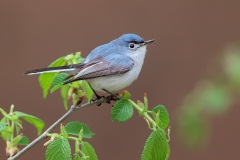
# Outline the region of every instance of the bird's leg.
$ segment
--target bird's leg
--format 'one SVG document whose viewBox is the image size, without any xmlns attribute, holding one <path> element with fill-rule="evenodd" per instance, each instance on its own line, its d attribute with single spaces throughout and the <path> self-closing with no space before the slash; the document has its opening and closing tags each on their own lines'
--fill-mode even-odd
<svg viewBox="0 0 240 160">
<path fill-rule="evenodd" d="M 106 97 L 106 102 L 109 103 L 111 102 L 111 100 L 117 101 L 118 100 L 121 98 L 118 94 L 114 94 L 111 92 L 105 89 L 101 89 L 104 91 L 110 94 L 110 95 Z"/>
<path fill-rule="evenodd" d="M 99 96 L 96 92 L 92 87 L 90 84 L 91 83 L 88 83 L 90 87 L 94 93 L 96 97 L 96 99 L 93 99 L 89 102 L 95 102 L 93 101 L 99 100 L 104 97 L 105 98 L 104 96 Z M 98 104 L 96 105 L 99 106 L 102 104 L 100 103 Z"/>
<path fill-rule="evenodd" d="M 110 94 L 110 95 L 106 97 L 104 96 L 99 96 L 96 92 L 92 87 L 91 84 L 88 83 L 90 87 L 94 93 L 96 97 L 97 98 L 90 101 L 93 102 L 102 98 L 104 98 L 106 102 L 110 104 L 112 100 L 115 101 L 119 100 L 121 97 L 119 95 L 111 93 L 111 92 L 105 89 L 101 89 L 104 91 Z M 100 103 L 96 105 L 100 106 L 102 104 Z"/>
<path fill-rule="evenodd" d="M 96 92 L 91 86 L 90 84 L 90 86 L 95 95 L 97 99 L 101 99 L 102 97 L 103 96 L 99 96 Z"/>
</svg>

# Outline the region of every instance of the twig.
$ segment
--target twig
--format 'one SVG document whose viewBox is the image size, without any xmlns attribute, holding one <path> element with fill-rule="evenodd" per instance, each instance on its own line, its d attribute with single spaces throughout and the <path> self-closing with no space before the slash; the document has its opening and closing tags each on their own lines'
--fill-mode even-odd
<svg viewBox="0 0 240 160">
<path fill-rule="evenodd" d="M 101 99 L 100 99 L 90 103 L 86 103 L 81 105 L 75 106 L 71 106 L 71 108 L 60 118 L 52 125 L 43 133 L 33 141 L 24 148 L 22 150 L 12 157 L 8 158 L 8 160 L 14 160 L 21 156 L 24 153 L 31 148 L 40 141 L 45 138 L 47 134 L 51 131 L 57 126 L 64 120 L 72 114 L 73 112 L 86 107 L 96 104 L 101 103 L 105 103 L 105 99 L 103 98 Z"/>
</svg>

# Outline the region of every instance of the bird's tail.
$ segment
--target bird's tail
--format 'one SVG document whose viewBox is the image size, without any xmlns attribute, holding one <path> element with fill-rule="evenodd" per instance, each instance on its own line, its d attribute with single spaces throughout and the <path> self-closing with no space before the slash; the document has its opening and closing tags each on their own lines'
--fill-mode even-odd
<svg viewBox="0 0 240 160">
<path fill-rule="evenodd" d="M 39 74 L 43 73 L 58 72 L 73 72 L 80 69 L 83 64 L 76 64 L 74 65 L 64 66 L 56 67 L 44 68 L 36 69 L 28 71 L 27 71 L 23 74 L 28 75 Z"/>
</svg>

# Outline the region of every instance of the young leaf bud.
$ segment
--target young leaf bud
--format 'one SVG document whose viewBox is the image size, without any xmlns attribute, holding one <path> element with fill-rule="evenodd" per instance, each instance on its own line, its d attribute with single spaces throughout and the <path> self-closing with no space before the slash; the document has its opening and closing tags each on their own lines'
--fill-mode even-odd
<svg viewBox="0 0 240 160">
<path fill-rule="evenodd" d="M 147 95 L 148 94 L 144 93 L 144 104 L 146 109 L 148 109 L 148 102 Z"/>
</svg>

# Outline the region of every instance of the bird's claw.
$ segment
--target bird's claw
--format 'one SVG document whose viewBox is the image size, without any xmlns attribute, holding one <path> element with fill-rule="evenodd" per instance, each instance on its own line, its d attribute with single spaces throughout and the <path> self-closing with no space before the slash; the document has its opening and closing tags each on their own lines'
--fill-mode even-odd
<svg viewBox="0 0 240 160">
<path fill-rule="evenodd" d="M 97 96 L 96 99 L 93 99 L 89 102 L 92 103 L 93 103 L 103 98 L 105 99 L 105 97 L 103 96 Z M 101 106 L 101 103 L 97 103 L 97 106 Z"/>
<path fill-rule="evenodd" d="M 110 104 L 112 100 L 113 101 L 116 101 L 120 99 L 118 95 L 112 95 L 114 94 L 107 96 L 108 97 L 102 96 L 97 96 L 96 99 L 93 99 L 89 102 L 92 103 L 93 103 L 103 98 L 106 103 Z M 97 106 L 101 106 L 102 103 L 98 103 Z"/>
</svg>

